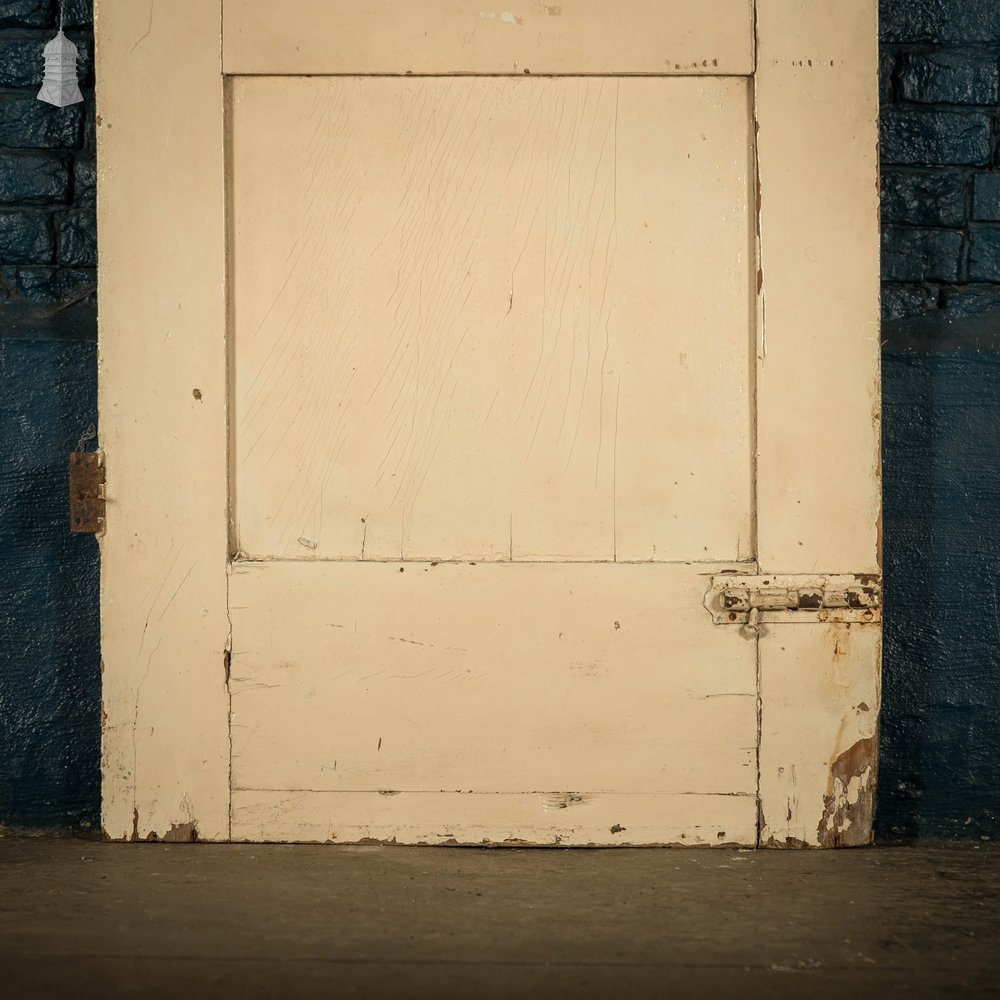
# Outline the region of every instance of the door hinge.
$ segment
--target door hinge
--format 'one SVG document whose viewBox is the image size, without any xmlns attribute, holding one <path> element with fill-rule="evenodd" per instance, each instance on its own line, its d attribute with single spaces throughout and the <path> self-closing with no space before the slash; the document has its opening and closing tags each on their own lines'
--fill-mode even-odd
<svg viewBox="0 0 1000 1000">
<path fill-rule="evenodd" d="M 881 621 L 881 577 L 873 574 L 847 575 L 776 575 L 742 576 L 724 574 L 711 577 L 711 586 L 705 598 L 705 605 L 716 624 L 746 624 L 752 620 L 763 623 L 789 623 L 815 621 L 833 623 L 877 623 Z"/>
<path fill-rule="evenodd" d="M 106 511 L 104 454 L 100 451 L 78 451 L 70 453 L 68 461 L 69 479 L 70 531 L 77 533 L 100 533 L 104 530 Z"/>
</svg>

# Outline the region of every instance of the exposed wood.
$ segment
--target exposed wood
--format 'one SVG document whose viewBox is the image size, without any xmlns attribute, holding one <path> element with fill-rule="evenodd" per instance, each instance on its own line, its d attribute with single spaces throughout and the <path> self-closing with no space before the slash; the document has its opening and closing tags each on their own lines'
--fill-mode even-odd
<svg viewBox="0 0 1000 1000">
<path fill-rule="evenodd" d="M 234 790 L 233 833 L 234 840 L 352 843 L 375 842 L 410 844 L 517 846 L 703 846 L 752 845 L 756 835 L 753 796 L 642 794 L 607 794 L 577 797 L 540 794 L 401 793 Z"/>
<path fill-rule="evenodd" d="M 853 624 L 819 625 L 772 625 L 760 643 L 762 704 L 760 754 L 761 846 L 771 847 L 800 846 L 859 846 L 870 842 L 876 775 L 877 725 L 880 700 L 879 658 L 881 633 L 878 626 Z"/>
<path fill-rule="evenodd" d="M 154 18 L 151 6 L 127 0 L 101 0 L 97 5 L 100 330 L 100 442 L 107 457 L 107 531 L 102 541 L 103 771 L 103 827 L 108 837 L 142 839 L 186 827 L 203 840 L 228 836 L 228 699 L 222 662 L 229 631 L 226 604 L 226 409 L 224 275 L 224 198 L 222 85 L 219 46 L 220 0 L 174 0 Z"/>
<path fill-rule="evenodd" d="M 234 81 L 235 460 L 238 549 L 254 557 L 361 559 L 739 560 L 751 553 L 750 392 L 751 216 L 749 202 L 749 101 L 746 81 L 737 79 L 249 79 Z M 274 148 L 282 149 L 281 181 L 275 181 Z"/>
<path fill-rule="evenodd" d="M 753 70 L 752 0 L 703 0 L 698 4 L 638 0 L 620 5 L 603 0 L 563 0 L 559 3 L 508 0 L 495 8 L 481 0 L 366 0 L 362 3 L 349 0 L 224 0 L 224 70 L 231 74 L 283 74 L 288 75 L 377 73 L 580 74 L 615 73 L 678 74 L 747 74 Z"/>
<path fill-rule="evenodd" d="M 877 155 L 877 41 L 875 0 L 759 0 L 757 6 L 758 68 L 755 78 L 758 138 L 763 325 L 758 337 L 758 557 L 762 572 L 879 572 L 879 268 Z"/>
<path fill-rule="evenodd" d="M 716 793 L 739 797 L 748 813 L 756 811 L 756 649 L 735 630 L 716 627 L 699 603 L 706 582 L 698 567 L 656 564 L 638 565 L 299 563 L 236 563 L 231 582 L 235 645 L 232 656 L 234 789 L 249 790 L 518 793 L 540 791 L 587 800 L 599 793 L 683 793 Z M 413 827 L 407 813 L 397 813 L 401 841 Z M 685 807 L 682 828 L 697 814 Z"/>
</svg>

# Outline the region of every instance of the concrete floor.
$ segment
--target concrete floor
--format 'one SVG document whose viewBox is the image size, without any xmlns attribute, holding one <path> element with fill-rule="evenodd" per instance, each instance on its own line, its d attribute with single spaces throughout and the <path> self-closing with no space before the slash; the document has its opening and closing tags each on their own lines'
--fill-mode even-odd
<svg viewBox="0 0 1000 1000">
<path fill-rule="evenodd" d="M 0 998 L 201 997 L 545 998 L 722 997 L 1000 997 L 1000 851 L 990 846 L 878 849 L 829 852 L 759 852 L 724 850 L 491 850 L 428 848 L 212 845 L 116 845 L 72 840 L 0 839 Z"/>
</svg>

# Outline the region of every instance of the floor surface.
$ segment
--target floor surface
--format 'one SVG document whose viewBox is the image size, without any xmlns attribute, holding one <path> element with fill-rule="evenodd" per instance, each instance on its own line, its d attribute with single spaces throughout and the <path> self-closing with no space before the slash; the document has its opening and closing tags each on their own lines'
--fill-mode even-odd
<svg viewBox="0 0 1000 1000">
<path fill-rule="evenodd" d="M 168 997 L 328 998 L 495 998 L 768 997 L 839 998 L 1000 997 L 1000 850 L 990 845 L 833 851 L 641 850 L 489 850 L 445 848 L 120 844 L 67 840 L 0 839 L 0 998 Z"/>
</svg>

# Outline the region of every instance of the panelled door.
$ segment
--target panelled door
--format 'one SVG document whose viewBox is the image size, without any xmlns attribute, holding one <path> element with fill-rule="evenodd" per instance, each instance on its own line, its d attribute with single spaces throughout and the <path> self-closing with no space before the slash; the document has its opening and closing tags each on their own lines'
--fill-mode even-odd
<svg viewBox="0 0 1000 1000">
<path fill-rule="evenodd" d="M 873 1 L 774 0 L 509 2 L 503 10 L 472 2 L 179 0 L 166 10 L 122 0 L 98 3 L 101 280 L 101 444 L 108 472 L 104 546 L 104 829 L 111 838 L 492 844 L 858 844 L 870 838 L 879 684 L 877 285 Z"/>
</svg>

